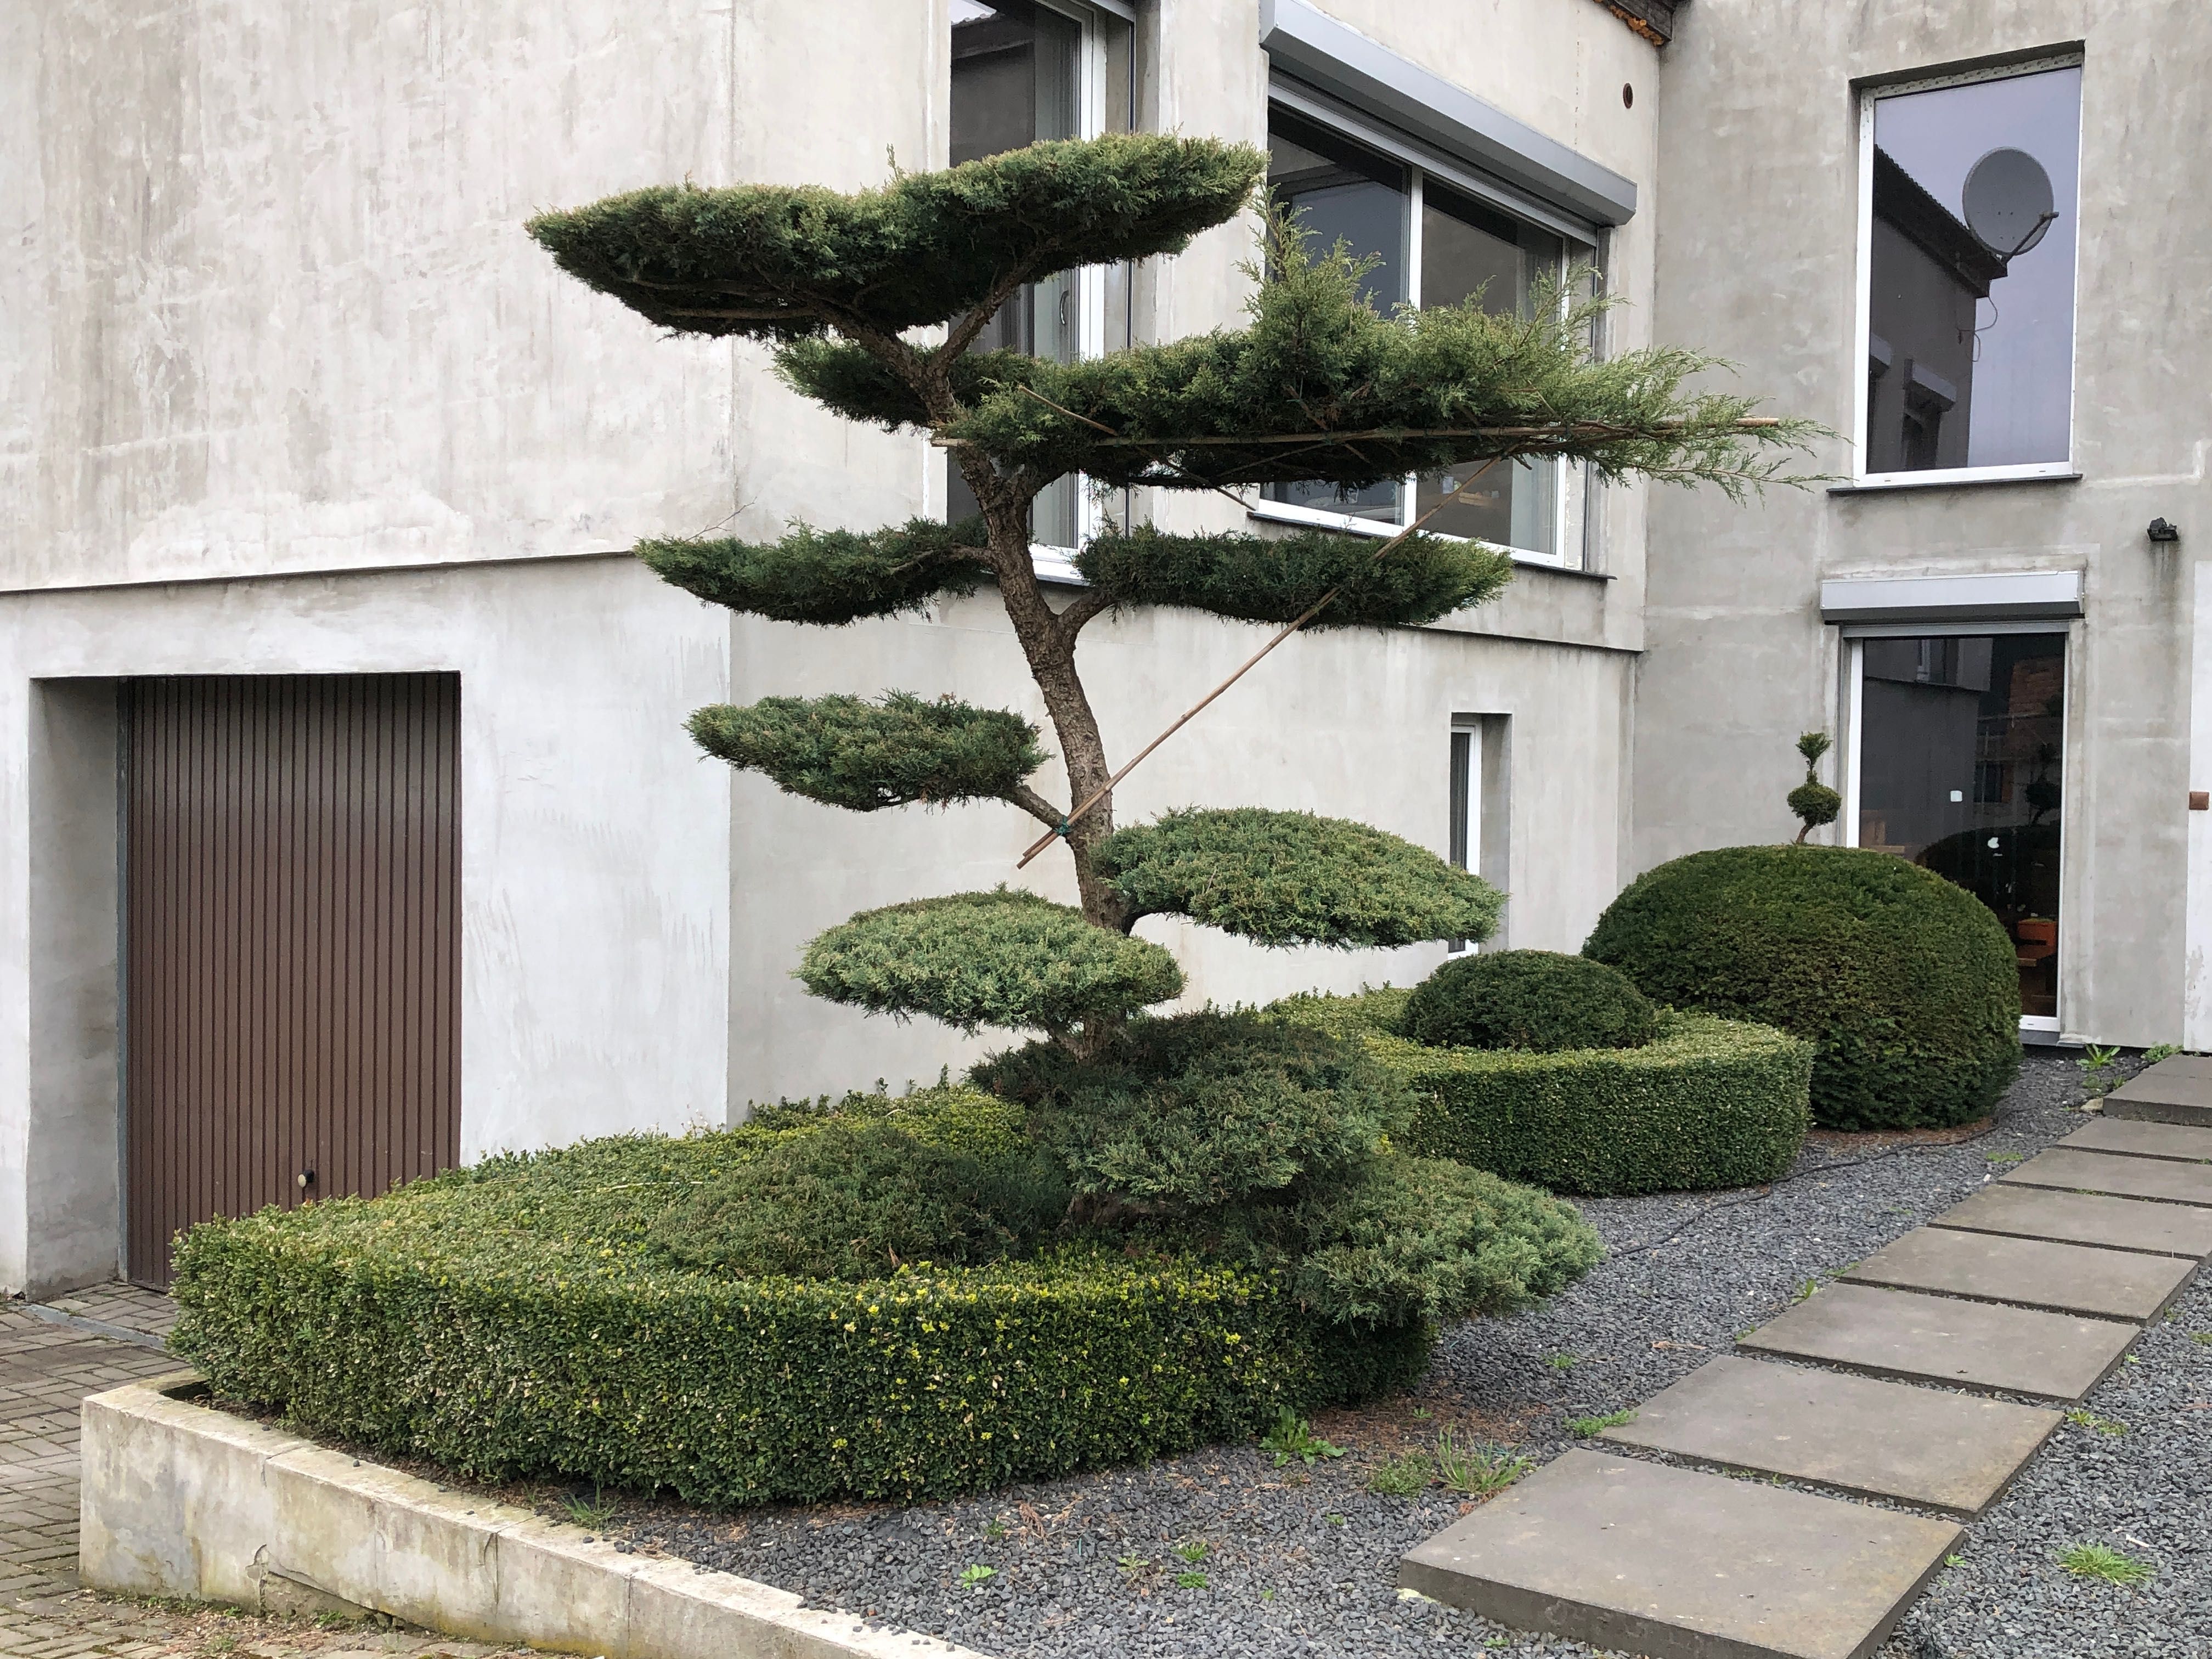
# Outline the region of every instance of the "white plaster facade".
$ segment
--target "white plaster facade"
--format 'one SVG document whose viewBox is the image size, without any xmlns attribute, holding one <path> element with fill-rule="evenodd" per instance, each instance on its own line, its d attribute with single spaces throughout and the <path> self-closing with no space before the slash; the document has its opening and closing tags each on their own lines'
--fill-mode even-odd
<svg viewBox="0 0 2212 1659">
<path fill-rule="evenodd" d="M 680 726 L 704 702 L 893 687 L 1042 713 L 989 592 L 909 618 L 825 633 L 734 618 L 660 585 L 621 552 L 643 535 L 876 525 L 944 507 L 936 459 L 921 442 L 845 425 L 782 388 L 750 346 L 672 340 L 560 275 L 520 230 L 530 212 L 655 181 L 811 181 L 854 188 L 946 156 L 949 0 L 759 0 L 638 12 L 603 0 L 349 2 L 307 10 L 274 0 L 63 0 L 0 10 L 0 489 L 9 520 L 0 546 L 0 1285 L 43 1293 L 112 1274 L 118 1247 L 114 684 L 155 674 L 457 671 L 462 682 L 463 1153 L 726 1120 L 751 1100 L 933 1075 L 979 1045 L 808 1000 L 788 975 L 805 939 L 860 907 L 1007 881 L 1035 824 L 1007 807 L 845 816 L 700 759 Z M 1448 735 L 1455 715 L 1510 716 L 1511 942 L 1573 950 L 1629 868 L 1631 677 L 1642 636 L 1644 504 L 1638 490 L 1600 495 L 1589 572 L 1528 568 L 1501 602 L 1429 629 L 1296 639 L 1119 792 L 1124 823 L 1179 804 L 1262 804 L 1352 815 L 1444 850 Z M 1443 9 L 1328 0 L 1322 10 L 1648 191 L 1657 142 L 1655 51 L 1590 0 L 1492 0 Z M 1260 0 L 1145 0 L 1137 9 L 1138 125 L 1263 141 L 1268 67 Z M 1094 623 L 1083 653 L 1111 748 L 1124 756 L 1254 648 L 1259 629 L 1178 612 Z M 1152 921 L 1191 969 L 1191 998 L 1243 1000 L 1421 975 L 1443 951 L 1273 953 Z M 1220 228 L 1135 283 L 1135 331 L 1164 339 L 1237 320 L 1252 229 Z M 1629 300 L 1613 338 L 1644 338 L 1653 301 L 1653 226 L 1644 211 L 1613 231 L 1608 270 Z M 1153 503 L 1162 522 L 1234 524 L 1216 498 Z M 1066 884 L 1048 859 L 1030 872 L 1047 891 Z"/>
</svg>

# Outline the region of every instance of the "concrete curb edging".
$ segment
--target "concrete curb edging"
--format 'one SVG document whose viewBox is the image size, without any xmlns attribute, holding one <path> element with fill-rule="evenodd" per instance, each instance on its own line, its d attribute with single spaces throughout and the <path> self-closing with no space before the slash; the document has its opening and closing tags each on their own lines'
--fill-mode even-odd
<svg viewBox="0 0 2212 1659">
<path fill-rule="evenodd" d="M 665 1559 L 630 1554 L 518 1508 L 460 1493 L 189 1401 L 201 1380 L 186 1371 L 92 1395 L 82 1403 L 81 1577 L 88 1587 L 129 1595 L 184 1596 L 282 1612 L 377 1612 L 456 1638 L 635 1659 L 980 1659 L 971 1650 L 916 1634 L 865 1626 L 854 1616 L 805 1607 L 798 1595 L 767 1584 Z"/>
</svg>

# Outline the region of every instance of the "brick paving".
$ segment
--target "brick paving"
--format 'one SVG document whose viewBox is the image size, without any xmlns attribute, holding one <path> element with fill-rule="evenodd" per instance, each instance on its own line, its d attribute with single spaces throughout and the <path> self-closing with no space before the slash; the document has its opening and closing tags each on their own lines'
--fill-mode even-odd
<svg viewBox="0 0 2212 1659">
<path fill-rule="evenodd" d="M 80 1588 L 76 1578 L 80 1405 L 85 1395 L 180 1368 L 158 1345 L 175 1316 L 167 1297 L 117 1284 L 81 1292 L 35 1309 L 19 1301 L 0 1304 L 0 1659 L 146 1659 L 170 1656 L 231 1659 L 489 1659 L 505 1651 L 401 1628 L 379 1629 L 254 1616 L 227 1609 L 97 1596 Z"/>
</svg>

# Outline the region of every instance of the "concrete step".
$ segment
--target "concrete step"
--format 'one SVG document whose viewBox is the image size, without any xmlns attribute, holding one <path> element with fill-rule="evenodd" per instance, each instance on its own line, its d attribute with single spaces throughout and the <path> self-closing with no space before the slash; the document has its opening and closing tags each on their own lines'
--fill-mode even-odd
<svg viewBox="0 0 2212 1659">
<path fill-rule="evenodd" d="M 2117 1364 L 2139 1331 L 2117 1322 L 1856 1285 L 1831 1285 L 1741 1340 L 1749 1351 L 1838 1365 L 1875 1374 L 2075 1402 Z"/>
<path fill-rule="evenodd" d="M 2212 1166 L 2054 1147 L 2035 1157 L 2002 1178 L 2005 1183 L 2090 1192 L 2212 1207 Z"/>
<path fill-rule="evenodd" d="M 2157 1316 L 2195 1274 L 2197 1263 L 2179 1258 L 2106 1249 L 2087 1245 L 1923 1227 L 1905 1236 L 1839 1276 L 1845 1280 L 2143 1323 Z"/>
<path fill-rule="evenodd" d="M 1403 1586 L 1521 1629 L 1543 1632 L 1650 1659 L 1868 1659 L 1963 1534 L 1955 1523 L 1631 1459 L 1572 1449 L 1405 1556 L 1400 1576 Z"/>
<path fill-rule="evenodd" d="M 2146 1069 L 2103 1099 L 2103 1113 L 2108 1117 L 2212 1127 L 2212 1069 L 2201 1056 L 2173 1056 Z"/>
<path fill-rule="evenodd" d="M 2066 1242 L 2181 1257 L 2199 1262 L 2212 1253 L 2212 1212 L 2186 1206 L 1998 1182 L 1990 1184 L 1931 1220 L 1929 1226 Z"/>
<path fill-rule="evenodd" d="M 2157 1158 L 2185 1162 L 2212 1162 L 2212 1128 L 2198 1128 L 2153 1121 L 2098 1118 L 2057 1143 L 2060 1147 L 2120 1155 Z"/>
<path fill-rule="evenodd" d="M 1706 1462 L 1811 1481 L 1854 1492 L 1900 1499 L 1972 1517 L 1991 1504 L 2063 1419 L 2058 1412 L 1836 1372 L 1722 1356 L 1638 1407 L 1634 1421 L 1604 1431 L 1603 1438 Z"/>
</svg>

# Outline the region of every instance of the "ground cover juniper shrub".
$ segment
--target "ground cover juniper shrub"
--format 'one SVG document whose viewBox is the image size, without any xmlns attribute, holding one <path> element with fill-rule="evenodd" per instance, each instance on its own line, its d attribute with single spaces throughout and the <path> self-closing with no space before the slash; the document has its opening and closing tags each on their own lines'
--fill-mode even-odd
<svg viewBox="0 0 2212 1659">
<path fill-rule="evenodd" d="M 1273 1006 L 1276 1017 L 1361 1039 L 1371 1055 L 1411 1085 L 1420 1103 L 1399 1142 L 1425 1158 L 1446 1158 L 1562 1193 L 1607 1196 L 1745 1185 L 1772 1180 L 1789 1168 L 1806 1133 L 1812 1046 L 1770 1028 L 1668 1009 L 1658 1013 L 1652 1042 L 1636 1048 L 1547 1052 L 1427 1047 L 1402 1035 L 1411 990 L 1386 989 L 1356 997 L 1299 997 Z"/>
<path fill-rule="evenodd" d="M 2019 984 L 2014 948 L 2004 928 L 1980 899 L 1936 874 L 1886 852 L 1814 845 L 1768 845 L 1715 849 L 1677 859 L 1642 875 L 1602 914 L 1583 953 L 1620 968 L 1654 1000 L 1777 1026 L 1817 1045 L 1810 1095 L 1814 1121 L 1837 1130 L 1948 1127 L 1986 1115 L 2020 1066 Z"/>
</svg>

